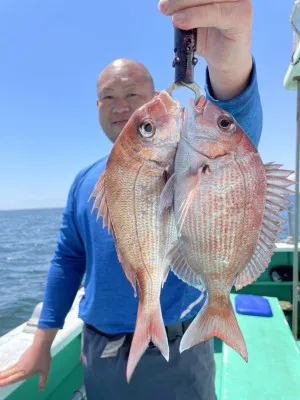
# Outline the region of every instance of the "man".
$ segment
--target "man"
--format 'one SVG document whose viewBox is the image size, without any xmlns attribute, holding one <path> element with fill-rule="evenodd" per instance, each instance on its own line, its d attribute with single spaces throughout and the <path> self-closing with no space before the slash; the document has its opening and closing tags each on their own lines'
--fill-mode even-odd
<svg viewBox="0 0 300 400">
<path fill-rule="evenodd" d="M 160 399 L 192 399 L 211 400 L 216 399 L 214 387 L 215 370 L 212 340 L 199 344 L 179 355 L 178 347 L 181 337 L 189 322 L 182 324 L 179 316 L 199 295 L 198 291 L 179 280 L 174 274 L 170 273 L 161 294 L 161 307 L 170 345 L 170 360 L 168 364 L 155 347 L 150 345 L 137 366 L 129 386 L 126 381 L 125 369 L 136 318 L 138 299 L 133 296 L 132 288 L 118 262 L 112 237 L 96 218 L 95 212 L 91 214 L 92 203 L 87 201 L 98 178 L 104 169 L 107 156 L 82 171 L 76 176 L 69 193 L 56 250 L 49 272 L 42 311 L 32 346 L 24 353 L 16 365 L 0 373 L 0 386 L 20 380 L 36 374 L 40 376 L 39 385 L 41 389 L 45 386 L 51 361 L 50 348 L 57 332 L 61 328 L 85 273 L 85 295 L 81 302 L 79 315 L 84 322 L 82 355 L 85 384 L 88 400 L 105 399 L 151 399 L 155 396 Z M 251 41 L 252 10 L 250 0 L 239 0 L 228 2 L 224 0 L 161 0 L 159 7 L 164 14 L 172 16 L 175 25 L 183 29 L 198 28 L 198 53 L 204 56 L 208 64 L 206 92 L 208 98 L 234 116 L 257 147 L 261 135 L 262 113 L 257 86 L 255 65 L 250 51 Z M 113 62 L 102 71 L 97 82 L 97 102 L 100 126 L 113 143 L 134 111 L 153 97 L 154 88 L 151 76 L 144 66 L 130 60 L 121 59 Z M 199 310 L 203 302 L 192 310 L 194 316 Z M 110 357 L 103 357 L 104 350 Z"/>
</svg>

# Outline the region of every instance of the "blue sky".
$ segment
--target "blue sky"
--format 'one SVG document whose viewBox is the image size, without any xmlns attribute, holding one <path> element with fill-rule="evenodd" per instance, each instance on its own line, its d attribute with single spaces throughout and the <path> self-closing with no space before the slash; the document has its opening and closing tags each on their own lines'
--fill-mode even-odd
<svg viewBox="0 0 300 400">
<path fill-rule="evenodd" d="M 158 90 L 164 89 L 173 81 L 174 71 L 171 65 L 173 58 L 173 27 L 169 18 L 162 15 L 157 8 L 157 1 L 124 0 L 110 1 L 92 0 L 88 2 L 48 0 L 30 0 L 24 1 L 0 0 L 0 46 L 1 52 L 0 75 L 0 209 L 14 209 L 64 206 L 70 184 L 78 171 L 109 152 L 111 145 L 99 128 L 97 116 L 95 84 L 98 74 L 113 59 L 121 57 L 133 58 L 145 64 L 151 71 Z M 259 84 L 264 114 L 264 127 L 259 150 L 264 162 L 275 161 L 282 163 L 288 168 L 294 168 L 295 150 L 295 130 L 296 92 L 283 89 L 283 81 L 292 52 L 292 30 L 288 21 L 294 0 L 254 0 L 253 53 L 257 62 Z M 196 82 L 203 87 L 205 63 L 200 59 L 195 72 Z M 175 95 L 184 102 L 191 95 L 187 89 Z"/>
</svg>

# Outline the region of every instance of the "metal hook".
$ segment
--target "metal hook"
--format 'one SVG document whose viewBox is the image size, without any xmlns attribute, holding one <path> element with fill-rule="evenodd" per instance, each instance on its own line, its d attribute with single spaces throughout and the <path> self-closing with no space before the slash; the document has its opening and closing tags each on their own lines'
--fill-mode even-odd
<svg viewBox="0 0 300 400">
<path fill-rule="evenodd" d="M 194 81 L 194 66 L 197 64 L 198 60 L 195 56 L 196 47 L 197 41 L 197 29 L 187 30 L 182 30 L 174 26 L 174 36 L 175 46 L 174 50 L 175 56 L 172 65 L 175 69 L 175 79 L 173 83 L 168 87 L 167 92 L 171 95 L 174 90 L 181 86 L 185 86 L 192 90 L 195 95 L 195 103 L 199 100 L 202 95 L 202 93 L 198 85 Z"/>
<path fill-rule="evenodd" d="M 172 92 L 182 86 L 186 86 L 187 87 L 194 92 L 195 96 L 195 103 L 197 104 L 200 98 L 204 95 L 199 87 L 196 83 L 186 83 L 182 81 L 180 82 L 174 82 L 168 87 L 166 91 L 171 95 L 172 95 Z"/>
</svg>

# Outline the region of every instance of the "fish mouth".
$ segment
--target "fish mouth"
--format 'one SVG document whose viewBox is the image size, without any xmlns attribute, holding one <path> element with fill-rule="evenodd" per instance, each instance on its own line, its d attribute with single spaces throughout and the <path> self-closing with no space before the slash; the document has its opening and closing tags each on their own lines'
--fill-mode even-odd
<svg viewBox="0 0 300 400">
<path fill-rule="evenodd" d="M 175 110 L 177 116 L 179 117 L 181 112 L 181 108 L 180 103 L 178 100 L 176 100 L 171 96 L 164 90 L 162 90 L 159 94 L 160 97 L 165 104 L 166 106 L 166 108 L 170 109 L 165 111 Z"/>
<path fill-rule="evenodd" d="M 208 100 L 205 96 L 201 96 L 196 105 L 194 101 L 190 99 L 189 104 L 189 106 L 193 108 L 198 114 L 203 114 L 205 110 L 207 103 L 208 105 Z"/>
</svg>

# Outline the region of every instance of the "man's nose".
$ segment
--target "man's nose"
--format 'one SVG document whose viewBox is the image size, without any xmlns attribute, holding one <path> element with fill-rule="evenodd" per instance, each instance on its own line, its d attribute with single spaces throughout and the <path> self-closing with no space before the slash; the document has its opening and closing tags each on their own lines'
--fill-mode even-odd
<svg viewBox="0 0 300 400">
<path fill-rule="evenodd" d="M 117 112 L 122 112 L 127 111 L 129 110 L 129 106 L 126 100 L 127 99 L 121 98 L 116 98 L 114 104 L 114 111 Z"/>
</svg>

